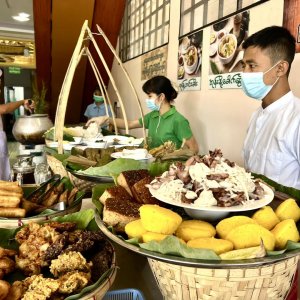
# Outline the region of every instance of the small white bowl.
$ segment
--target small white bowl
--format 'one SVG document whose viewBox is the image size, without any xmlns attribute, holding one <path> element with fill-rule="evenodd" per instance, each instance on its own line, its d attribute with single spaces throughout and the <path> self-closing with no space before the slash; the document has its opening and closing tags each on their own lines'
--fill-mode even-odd
<svg viewBox="0 0 300 300">
<path fill-rule="evenodd" d="M 188 208 L 184 208 L 185 211 L 191 218 L 196 219 L 200 219 L 200 220 L 212 222 L 220 220 L 228 216 L 230 212 L 226 211 L 217 211 L 192 209 Z"/>
<path fill-rule="evenodd" d="M 237 48 L 237 40 L 235 35 L 233 34 L 226 34 L 220 39 L 217 50 L 217 53 L 220 60 L 223 64 L 227 64 L 231 62 L 235 55 Z"/>
<path fill-rule="evenodd" d="M 82 137 L 73 137 L 73 138 L 76 143 L 80 143 L 82 141 Z"/>
</svg>

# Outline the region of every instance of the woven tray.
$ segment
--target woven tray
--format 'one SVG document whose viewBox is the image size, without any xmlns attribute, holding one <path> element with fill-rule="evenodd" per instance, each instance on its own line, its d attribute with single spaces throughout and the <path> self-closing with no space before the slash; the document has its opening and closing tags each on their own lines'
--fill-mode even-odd
<svg viewBox="0 0 300 300">
<path fill-rule="evenodd" d="M 250 300 L 285 299 L 289 291 L 293 281 L 297 267 L 299 256 L 295 256 L 272 264 L 259 266 L 253 268 L 217 269 L 186 267 L 167 263 L 148 258 L 148 261 L 161 291 L 165 299 L 169 300 L 173 299 L 180 300 L 178 299 L 186 300 L 203 299 L 208 300 L 212 299 L 229 300 Z"/>
</svg>

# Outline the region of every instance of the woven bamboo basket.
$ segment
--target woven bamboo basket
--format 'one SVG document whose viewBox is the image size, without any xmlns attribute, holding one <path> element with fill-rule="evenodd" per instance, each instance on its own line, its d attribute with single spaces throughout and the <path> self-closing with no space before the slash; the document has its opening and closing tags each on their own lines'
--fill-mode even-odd
<svg viewBox="0 0 300 300">
<path fill-rule="evenodd" d="M 212 299 L 229 300 L 250 300 L 285 299 L 287 296 L 293 281 L 297 267 L 299 256 L 293 256 L 293 257 L 271 264 L 257 266 L 246 268 L 221 269 L 199 268 L 189 267 L 171 264 L 148 258 L 149 264 L 164 298 L 168 300 L 174 299 L 191 300 L 199 299 L 208 300 Z"/>
</svg>

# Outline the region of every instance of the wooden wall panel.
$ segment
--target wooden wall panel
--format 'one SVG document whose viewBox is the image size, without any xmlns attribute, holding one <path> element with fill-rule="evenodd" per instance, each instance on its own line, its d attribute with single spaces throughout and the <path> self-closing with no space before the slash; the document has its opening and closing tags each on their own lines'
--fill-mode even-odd
<svg viewBox="0 0 300 300">
<path fill-rule="evenodd" d="M 295 36 L 297 42 L 296 47 L 296 52 L 300 52 L 300 34 L 299 30 L 300 22 L 300 0 L 288 0 L 284 1 L 284 13 L 283 26 L 288 29 L 289 29 L 291 33 Z"/>
<path fill-rule="evenodd" d="M 114 48 L 116 47 L 119 33 L 124 12 L 125 8 L 126 0 L 109 1 L 107 0 L 95 0 L 94 17 L 93 15 L 92 31 L 96 33 L 96 23 L 100 26 L 106 35 L 109 39 Z M 85 85 L 83 96 L 82 106 L 81 111 L 81 120 L 84 121 L 86 120 L 83 115 L 87 105 L 93 102 L 92 97 L 93 91 L 97 83 L 97 82 L 91 67 L 88 63 L 86 70 Z M 114 57 L 112 53 L 103 41 L 103 38 L 95 36 L 97 42 L 108 66 L 110 70 L 111 69 Z M 108 76 L 100 60 L 93 45 L 91 44 L 89 49 L 94 59 L 95 59 L 100 72 L 103 79 L 106 84 L 108 83 Z"/>
<path fill-rule="evenodd" d="M 51 12 L 52 0 L 33 0 L 34 23 L 35 39 L 36 61 L 36 71 L 38 88 L 41 89 L 42 87 L 42 83 L 43 81 L 47 89 L 46 99 L 51 102 Z"/>
<path fill-rule="evenodd" d="M 53 117 L 55 116 L 57 103 L 62 84 L 72 55 L 80 33 L 84 20 L 89 20 L 89 26 L 91 26 L 92 22 L 94 7 L 94 0 L 63 0 L 52 0 L 52 75 L 51 84 L 52 82 L 52 91 L 51 114 Z M 65 118 L 65 124 L 73 124 L 78 122 L 80 118 L 82 97 L 85 79 L 86 64 L 87 58 L 83 57 L 76 70 L 71 89 L 68 101 L 67 112 Z"/>
</svg>

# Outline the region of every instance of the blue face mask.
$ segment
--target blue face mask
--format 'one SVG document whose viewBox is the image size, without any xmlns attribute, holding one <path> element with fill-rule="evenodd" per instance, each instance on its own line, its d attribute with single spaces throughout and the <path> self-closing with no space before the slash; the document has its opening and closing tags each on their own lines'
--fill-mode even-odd
<svg viewBox="0 0 300 300">
<path fill-rule="evenodd" d="M 93 95 L 93 100 L 96 102 L 104 102 L 104 100 L 103 96 Z"/>
<path fill-rule="evenodd" d="M 242 72 L 241 74 L 241 78 L 242 88 L 246 95 L 257 100 L 262 100 L 271 90 L 278 80 L 279 76 L 276 80 L 273 85 L 266 85 L 264 82 L 263 78 L 264 74 L 268 73 L 271 69 L 275 67 L 279 62 L 273 66 L 265 72 Z"/>
<path fill-rule="evenodd" d="M 147 107 L 152 111 L 159 111 L 160 109 L 160 105 L 158 105 L 155 103 L 155 99 L 154 99 L 149 98 L 145 100 L 146 102 Z"/>
</svg>

